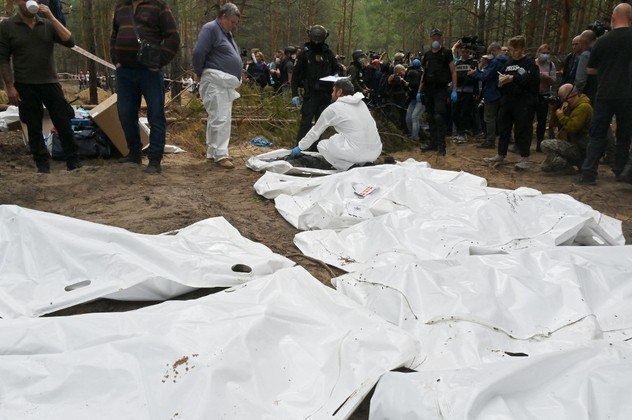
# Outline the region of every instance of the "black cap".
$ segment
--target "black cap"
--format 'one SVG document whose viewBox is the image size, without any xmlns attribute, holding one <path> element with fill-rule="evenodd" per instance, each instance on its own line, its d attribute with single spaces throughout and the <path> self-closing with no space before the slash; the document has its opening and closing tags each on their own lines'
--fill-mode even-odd
<svg viewBox="0 0 632 420">
<path fill-rule="evenodd" d="M 289 46 L 285 48 L 284 51 L 285 54 L 294 54 L 296 52 L 296 48 L 292 46 Z"/>
<path fill-rule="evenodd" d="M 442 31 L 436 28 L 432 28 L 430 32 L 430 36 L 442 36 Z"/>
</svg>

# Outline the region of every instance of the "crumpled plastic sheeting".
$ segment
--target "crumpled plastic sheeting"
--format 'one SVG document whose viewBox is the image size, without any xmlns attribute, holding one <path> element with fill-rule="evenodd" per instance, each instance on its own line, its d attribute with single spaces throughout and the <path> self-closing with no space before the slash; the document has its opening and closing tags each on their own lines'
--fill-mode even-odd
<svg viewBox="0 0 632 420">
<path fill-rule="evenodd" d="M 606 336 L 612 343 L 632 338 L 632 246 L 618 247 L 565 247 L 525 251 L 508 255 L 495 255 L 472 257 L 456 260 L 421 261 L 401 266 L 391 265 L 372 268 L 344 275 L 332 280 L 332 284 L 341 292 L 388 321 L 405 329 L 420 340 L 425 361 L 415 369 L 424 370 L 462 368 L 507 358 L 512 354 L 541 354 L 568 348 Z"/>
<path fill-rule="evenodd" d="M 8 125 L 15 122 L 19 121 L 19 110 L 17 106 L 13 106 L 9 105 L 5 111 L 0 112 L 0 131 L 9 131 Z"/>
<path fill-rule="evenodd" d="M 124 229 L 3 204 L 0 208 L 0 317 L 5 318 L 24 316 L 38 316 L 101 297 L 110 297 L 127 300 L 163 300 L 201 287 L 231 287 L 294 265 L 293 261 L 274 253 L 265 246 L 242 237 L 237 230 L 221 217 L 203 220 L 178 231 L 176 235 L 149 235 L 133 233 Z M 252 272 L 237 272 L 239 263 L 250 267 Z"/>
<path fill-rule="evenodd" d="M 0 400 L 3 418 L 22 419 L 62 418 L 67 419 L 139 419 L 184 418 L 279 419 L 343 419 L 349 416 L 383 373 L 412 362 L 419 350 L 417 341 L 407 333 L 365 310 L 341 294 L 321 284 L 301 267 L 294 267 L 203 298 L 187 301 L 172 301 L 130 312 L 90 314 L 68 317 L 4 320 L 0 329 Z"/>
<path fill-rule="evenodd" d="M 575 420 L 604 419 L 632 419 L 632 400 L 629 393 L 632 388 L 632 347 L 627 343 L 611 343 L 601 340 L 574 349 L 533 357 L 517 359 L 458 370 L 410 373 L 387 372 L 380 380 L 371 401 L 369 419 L 374 420 L 398 419 L 403 420 L 538 419 Z"/>
<path fill-rule="evenodd" d="M 288 156 L 291 150 L 283 149 L 279 149 L 251 157 L 246 161 L 246 167 L 257 172 L 268 172 L 281 174 L 309 176 L 334 174 L 340 172 L 334 169 L 331 170 L 292 166 L 289 162 L 277 159 Z M 305 151 L 302 153 L 314 156 L 322 156 L 318 153 Z"/>
<path fill-rule="evenodd" d="M 275 199 L 275 205 L 280 214 L 292 225 L 300 230 L 323 229 L 337 229 L 352 226 L 364 220 L 398 210 L 422 208 L 432 203 L 436 205 L 446 205 L 496 193 L 503 190 L 487 188 L 485 179 L 468 173 L 431 169 L 426 162 L 417 162 L 410 159 L 397 165 L 381 165 L 353 169 L 347 172 L 316 179 L 308 179 L 270 173 L 266 173 L 254 185 L 255 191 L 266 198 Z M 363 198 L 357 194 L 366 186 L 373 186 L 375 190 Z M 536 190 L 520 189 L 521 193 L 541 194 Z"/>
<path fill-rule="evenodd" d="M 508 192 L 501 192 L 494 195 L 479 197 L 469 201 L 428 205 L 424 208 L 391 213 L 370 219 L 340 231 L 328 230 L 301 232 L 295 236 L 294 243 L 303 253 L 349 272 L 373 265 L 403 263 L 419 260 L 450 258 L 480 254 L 505 253 L 528 248 L 539 248 L 563 245 L 621 245 L 625 243 L 621 227 L 621 222 L 598 212 L 567 195 L 553 194 L 526 196 Z"/>
</svg>

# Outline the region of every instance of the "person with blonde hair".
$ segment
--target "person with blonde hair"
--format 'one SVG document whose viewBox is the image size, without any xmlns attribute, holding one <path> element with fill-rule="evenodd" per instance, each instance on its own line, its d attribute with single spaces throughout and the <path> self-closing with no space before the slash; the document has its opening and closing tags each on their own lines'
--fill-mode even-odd
<svg viewBox="0 0 632 420">
<path fill-rule="evenodd" d="M 525 54 L 526 41 L 524 36 L 516 36 L 509 40 L 510 57 L 506 64 L 501 68 L 498 82 L 501 95 L 501 101 L 498 119 L 499 123 L 499 137 L 498 152 L 496 156 L 484 159 L 484 163 L 495 164 L 504 161 L 507 153 L 513 127 L 516 144 L 522 159 L 515 165 L 515 169 L 522 170 L 529 169 L 529 163 L 530 149 L 532 140 L 533 120 L 539 87 L 540 79 L 539 69 L 535 62 L 534 58 Z"/>
</svg>

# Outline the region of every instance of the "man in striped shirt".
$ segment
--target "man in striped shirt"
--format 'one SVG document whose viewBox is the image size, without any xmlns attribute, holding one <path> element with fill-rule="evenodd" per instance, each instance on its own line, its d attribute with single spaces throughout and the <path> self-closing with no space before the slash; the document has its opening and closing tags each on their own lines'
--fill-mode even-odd
<svg viewBox="0 0 632 420">
<path fill-rule="evenodd" d="M 180 43 L 180 38 L 175 20 L 166 2 L 162 0 L 120 0 L 116 5 L 110 42 L 111 60 L 117 66 L 116 75 L 118 102 L 118 113 L 126 138 L 129 154 L 120 161 L 124 163 L 141 164 L 141 144 L 138 120 L 141 96 L 145 98 L 150 129 L 150 142 L 148 152 L 149 164 L 145 171 L 154 174 L 161 172 L 161 164 L 166 138 L 166 119 L 164 111 L 164 76 L 161 68 L 171 62 L 178 50 Z M 160 61 L 155 68 L 146 67 L 138 62 L 137 56 L 141 40 L 160 46 Z"/>
</svg>

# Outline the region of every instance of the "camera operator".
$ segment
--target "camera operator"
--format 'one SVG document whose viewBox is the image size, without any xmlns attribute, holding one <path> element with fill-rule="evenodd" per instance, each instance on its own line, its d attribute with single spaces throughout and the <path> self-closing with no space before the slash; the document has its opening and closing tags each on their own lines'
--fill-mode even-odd
<svg viewBox="0 0 632 420">
<path fill-rule="evenodd" d="M 598 78 L 598 86 L 595 98 L 594 113 L 590 129 L 590 139 L 587 146 L 586 157 L 582 166 L 582 174 L 577 183 L 581 185 L 595 185 L 598 172 L 598 165 L 607 145 L 607 132 L 614 114 L 617 120 L 615 161 L 612 170 L 620 180 L 632 181 L 625 167 L 629 159 L 630 143 L 630 137 L 632 133 L 632 75 L 629 70 L 632 66 L 632 29 L 630 25 L 632 18 L 632 5 L 625 3 L 621 3 L 614 8 L 611 18 L 612 30 L 598 39 L 591 53 L 587 68 L 588 74 L 596 74 Z"/>
<path fill-rule="evenodd" d="M 398 126 L 403 131 L 407 130 L 406 118 L 410 84 L 405 78 L 406 68 L 403 64 L 399 64 L 394 67 L 393 73 L 387 79 L 387 90 L 390 100 L 397 107 L 398 121 Z"/>
<path fill-rule="evenodd" d="M 466 131 L 472 132 L 475 124 L 474 114 L 476 106 L 476 102 L 475 98 L 478 94 L 478 84 L 473 78 L 468 75 L 469 71 L 478 68 L 478 61 L 472 56 L 472 52 L 475 46 L 462 41 L 470 39 L 464 38 L 455 44 L 460 50 L 460 55 L 455 64 L 455 68 L 457 76 L 457 88 L 458 98 L 452 108 L 452 119 L 457 129 L 457 135 L 455 142 L 460 143 L 465 142 L 465 135 Z"/>
<path fill-rule="evenodd" d="M 417 95 L 421 78 L 421 61 L 418 59 L 414 59 L 406 72 L 405 80 L 408 84 L 408 106 L 406 114 L 406 123 L 410 136 L 413 141 L 419 141 L 420 117 L 424 108 L 421 99 L 421 97 L 417 98 Z"/>
<path fill-rule="evenodd" d="M 353 85 L 356 92 L 361 92 L 366 98 L 368 95 L 368 89 L 365 83 L 364 72 L 366 67 L 367 61 L 366 55 L 364 53 L 361 49 L 356 49 L 352 54 L 352 61 L 347 70 L 347 73 Z"/>
<path fill-rule="evenodd" d="M 587 95 L 579 93 L 578 89 L 571 84 L 564 84 L 558 90 L 556 109 L 551 118 L 550 124 L 551 128 L 558 130 L 555 139 L 542 140 L 541 147 L 546 156 L 541 165 L 541 171 L 546 172 L 562 171 L 573 166 L 580 168 L 584 157 L 588 140 L 588 131 L 592 114 L 592 106 Z"/>
</svg>

